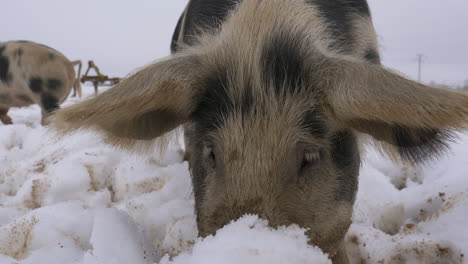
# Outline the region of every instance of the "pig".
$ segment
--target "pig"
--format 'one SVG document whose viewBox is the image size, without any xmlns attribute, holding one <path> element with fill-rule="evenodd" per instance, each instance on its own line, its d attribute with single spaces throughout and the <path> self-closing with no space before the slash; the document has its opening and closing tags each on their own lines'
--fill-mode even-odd
<svg viewBox="0 0 468 264">
<path fill-rule="evenodd" d="M 191 0 L 177 24 L 171 47 L 173 55 L 138 70 L 116 86 L 94 98 L 59 111 L 54 118 L 55 127 L 65 134 L 83 128 L 101 131 L 109 142 L 125 148 L 144 147 L 154 140 L 166 138 L 183 125 L 192 179 L 198 230 L 201 237 L 215 234 L 218 229 L 246 214 L 255 214 L 267 220 L 272 227 L 295 224 L 306 228 L 311 243 L 328 253 L 334 263 L 349 263 L 343 241 L 351 223 L 361 161 L 360 153 L 362 138 L 372 138 L 391 158 L 415 163 L 425 163 L 445 152 L 454 131 L 466 128 L 468 121 L 468 93 L 434 88 L 411 80 L 396 73 L 381 64 L 376 35 L 368 4 L 362 0 Z"/>
<path fill-rule="evenodd" d="M 29 41 L 11 41 L 7 42 L 0 42 L 0 120 L 5 124 L 12 124 L 12 120 L 7 114 L 10 107 L 22 107 L 37 103 L 42 108 L 42 122 L 45 123 L 46 118 L 52 113 L 59 108 L 59 106 L 67 97 L 72 87 L 81 95 L 81 87 L 79 82 L 75 77 L 74 64 L 67 59 L 63 54 L 58 51 L 44 45 Z"/>
</svg>

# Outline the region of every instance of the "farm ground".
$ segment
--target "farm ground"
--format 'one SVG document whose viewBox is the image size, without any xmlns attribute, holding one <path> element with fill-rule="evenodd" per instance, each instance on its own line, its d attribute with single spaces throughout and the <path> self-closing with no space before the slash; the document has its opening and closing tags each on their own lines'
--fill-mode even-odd
<svg viewBox="0 0 468 264">
<path fill-rule="evenodd" d="M 40 111 L 37 106 L 14 109 L 10 112 L 16 124 L 9 126 L 0 125 L 0 264 L 22 263 L 47 264 L 135 263 L 244 263 L 331 263 L 319 249 L 308 245 L 303 229 L 294 226 L 272 231 L 264 221 L 254 216 L 246 216 L 222 229 L 216 236 L 203 239 L 197 238 L 190 179 L 187 163 L 183 162 L 183 143 L 172 144 L 163 158 L 152 155 L 133 154 L 107 146 L 97 135 L 85 131 L 60 139 L 40 125 Z M 395 165 L 381 156 L 371 148 L 366 152 L 360 178 L 360 185 L 353 222 L 345 242 L 354 263 L 467 263 L 468 241 L 468 135 L 460 134 L 460 139 L 453 145 L 451 153 L 427 167 L 415 168 Z M 84 87 L 87 94 L 92 93 L 92 87 Z M 68 105 L 78 99 L 70 99 Z"/>
</svg>

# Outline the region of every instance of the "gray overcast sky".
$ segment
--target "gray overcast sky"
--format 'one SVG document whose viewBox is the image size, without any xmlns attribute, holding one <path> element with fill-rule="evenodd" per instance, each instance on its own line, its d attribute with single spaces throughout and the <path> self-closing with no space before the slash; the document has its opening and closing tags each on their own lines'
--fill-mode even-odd
<svg viewBox="0 0 468 264">
<path fill-rule="evenodd" d="M 69 1 L 59 0 L 3 0 L 0 19 L 0 41 L 25 39 L 43 43 L 61 51 L 72 60 L 80 59 L 85 62 L 89 59 L 93 59 L 105 74 L 122 77 L 134 69 L 169 54 L 169 43 L 176 22 L 188 0 L 92 0 Z M 468 78 L 468 0 L 369 0 L 380 41 L 383 63 L 413 78 L 417 78 L 416 54 L 421 53 L 426 56 L 423 72 L 423 80 L 427 82 L 432 80 L 449 83 L 459 83 Z"/>
</svg>

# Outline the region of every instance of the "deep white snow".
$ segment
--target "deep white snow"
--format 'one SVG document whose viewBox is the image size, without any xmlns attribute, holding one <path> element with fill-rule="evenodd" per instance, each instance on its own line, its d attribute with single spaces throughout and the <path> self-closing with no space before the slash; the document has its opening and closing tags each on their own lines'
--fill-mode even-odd
<svg viewBox="0 0 468 264">
<path fill-rule="evenodd" d="M 164 264 L 225 263 L 332 263 L 320 249 L 308 245 L 304 230 L 296 226 L 285 227 L 273 231 L 266 222 L 255 216 L 246 216 L 218 231 L 216 236 L 203 239 L 197 238 L 190 179 L 186 162 L 182 162 L 183 147 L 181 143 L 170 146 L 166 155 L 161 160 L 155 155 L 136 155 L 106 146 L 100 138 L 89 132 L 81 132 L 60 140 L 40 125 L 40 111 L 37 105 L 9 111 L 16 124 L 8 126 L 0 124 L 0 264 L 22 263 L 47 264 L 119 264 L 160 263 Z M 395 165 L 369 148 L 361 170 L 360 187 L 355 208 L 354 221 L 345 240 L 353 263 L 467 263 L 465 256 L 468 252 L 468 135 L 461 135 L 460 139 L 452 148 L 452 153 L 429 166 L 418 168 Z M 90 93 L 92 88 L 86 86 L 86 92 Z M 70 99 L 68 105 L 78 99 Z"/>
</svg>

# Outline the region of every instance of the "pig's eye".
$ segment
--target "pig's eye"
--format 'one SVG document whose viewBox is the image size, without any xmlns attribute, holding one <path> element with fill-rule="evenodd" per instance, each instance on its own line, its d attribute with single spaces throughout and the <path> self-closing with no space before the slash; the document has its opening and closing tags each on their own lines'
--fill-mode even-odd
<svg viewBox="0 0 468 264">
<path fill-rule="evenodd" d="M 315 165 L 320 161 L 321 157 L 320 151 L 318 151 L 304 150 L 301 164 L 300 169 L 301 171 Z"/>
<path fill-rule="evenodd" d="M 210 168 L 215 168 L 216 166 L 216 156 L 213 147 L 206 147 L 205 151 L 205 157 L 207 164 Z"/>
</svg>

